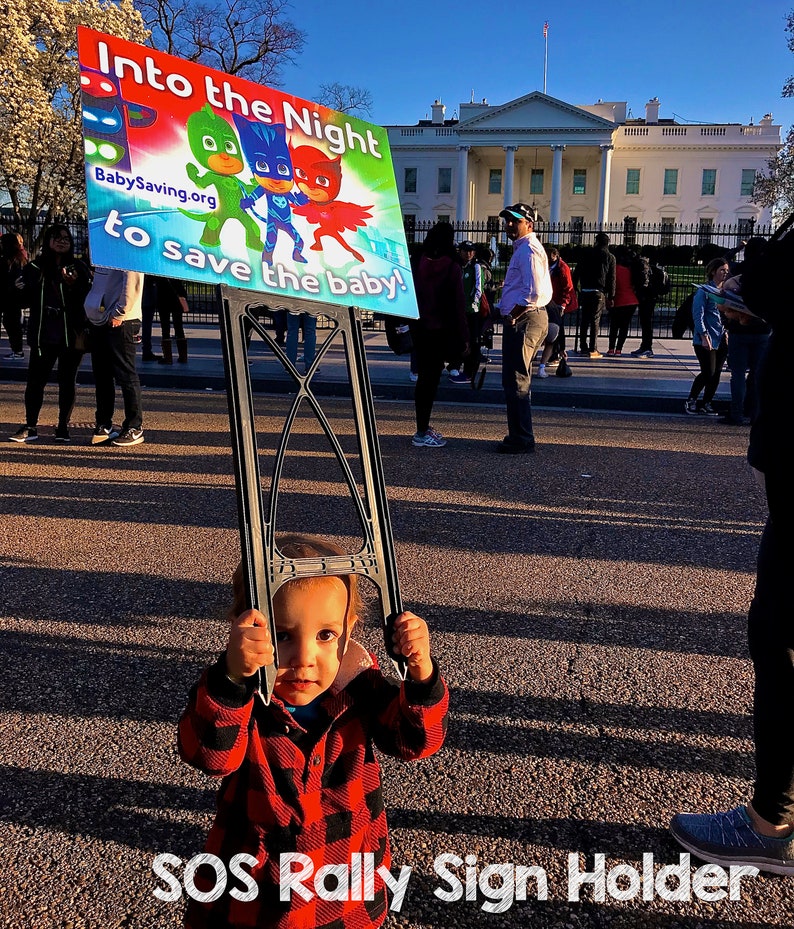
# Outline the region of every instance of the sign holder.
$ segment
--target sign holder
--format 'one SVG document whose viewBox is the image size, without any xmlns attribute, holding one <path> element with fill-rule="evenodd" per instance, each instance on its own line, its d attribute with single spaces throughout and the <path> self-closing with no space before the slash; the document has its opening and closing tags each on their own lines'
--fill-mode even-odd
<svg viewBox="0 0 794 929">
<path fill-rule="evenodd" d="M 274 663 L 261 670 L 257 690 L 265 703 L 269 703 L 279 665 L 272 599 L 281 586 L 294 578 L 352 574 L 364 576 L 376 585 L 379 591 L 385 647 L 400 677 L 405 680 L 408 665 L 403 657 L 395 654 L 391 637 L 394 619 L 402 610 L 391 526 L 361 323 L 357 308 L 276 297 L 265 303 L 262 294 L 223 285 L 219 287 L 220 321 L 235 474 L 244 584 L 248 605 L 267 616 L 275 654 Z M 343 556 L 291 559 L 278 550 L 275 535 L 279 491 L 287 445 L 299 406 L 304 401 L 311 407 L 329 441 L 347 483 L 362 532 L 363 543 L 359 551 Z M 274 457 L 268 501 L 263 496 L 247 345 L 253 332 L 260 336 L 296 383 L 297 392 L 288 411 Z M 354 424 L 361 462 L 363 494 L 319 400 L 312 390 L 312 379 L 330 345 L 341 340 L 352 390 Z M 334 329 L 319 348 L 315 360 L 305 375 L 298 372 L 258 316 L 281 310 L 324 315 L 333 321 Z"/>
</svg>

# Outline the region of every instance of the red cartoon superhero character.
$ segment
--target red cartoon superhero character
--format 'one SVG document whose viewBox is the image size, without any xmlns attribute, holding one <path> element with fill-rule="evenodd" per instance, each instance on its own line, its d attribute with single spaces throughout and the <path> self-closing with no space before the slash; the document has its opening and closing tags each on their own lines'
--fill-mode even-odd
<svg viewBox="0 0 794 929">
<path fill-rule="evenodd" d="M 331 237 L 359 261 L 365 261 L 364 256 L 345 241 L 341 233 L 346 230 L 354 231 L 366 225 L 366 221 L 373 217 L 369 211 L 372 207 L 337 201 L 342 180 L 341 155 L 331 158 L 322 150 L 309 146 L 299 146 L 291 149 L 295 181 L 299 190 L 309 198 L 309 203 L 293 207 L 294 212 L 305 217 L 310 224 L 317 226 L 311 250 L 322 251 L 321 239 L 325 236 Z"/>
</svg>

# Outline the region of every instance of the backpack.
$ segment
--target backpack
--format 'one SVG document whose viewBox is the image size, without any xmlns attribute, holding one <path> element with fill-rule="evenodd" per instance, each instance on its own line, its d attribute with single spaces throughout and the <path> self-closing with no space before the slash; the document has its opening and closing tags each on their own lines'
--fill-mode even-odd
<svg viewBox="0 0 794 929">
<path fill-rule="evenodd" d="M 670 293 L 671 287 L 671 283 L 669 275 L 667 271 L 662 265 L 655 264 L 650 267 L 650 278 L 649 289 L 654 297 L 665 296 Z"/>
</svg>

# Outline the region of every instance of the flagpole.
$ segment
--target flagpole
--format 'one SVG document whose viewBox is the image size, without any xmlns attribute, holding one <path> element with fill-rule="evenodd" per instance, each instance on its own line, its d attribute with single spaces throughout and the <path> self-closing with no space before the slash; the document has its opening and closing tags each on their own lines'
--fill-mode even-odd
<svg viewBox="0 0 794 929">
<path fill-rule="evenodd" d="M 548 32 L 549 24 L 547 20 L 544 24 L 543 32 L 545 48 L 544 55 L 543 91 L 544 95 L 547 93 L 547 73 L 548 51 Z"/>
</svg>

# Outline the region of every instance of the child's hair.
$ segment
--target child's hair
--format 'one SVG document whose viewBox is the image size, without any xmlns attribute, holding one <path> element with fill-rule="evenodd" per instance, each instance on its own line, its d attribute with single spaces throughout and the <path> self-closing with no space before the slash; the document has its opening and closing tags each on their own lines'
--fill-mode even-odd
<svg viewBox="0 0 794 929">
<path fill-rule="evenodd" d="M 276 540 L 277 547 L 283 555 L 289 558 L 311 558 L 335 556 L 347 554 L 340 547 L 329 541 L 312 535 L 300 533 L 279 535 Z M 341 574 L 304 577 L 298 577 L 286 583 L 304 587 L 308 587 L 329 576 L 338 577 L 344 584 L 347 589 L 348 597 L 346 620 L 362 615 L 362 603 L 358 586 L 358 577 L 354 574 Z M 229 610 L 228 616 L 231 621 L 245 611 L 246 607 L 242 563 L 237 566 L 232 578 L 233 600 Z"/>
</svg>

